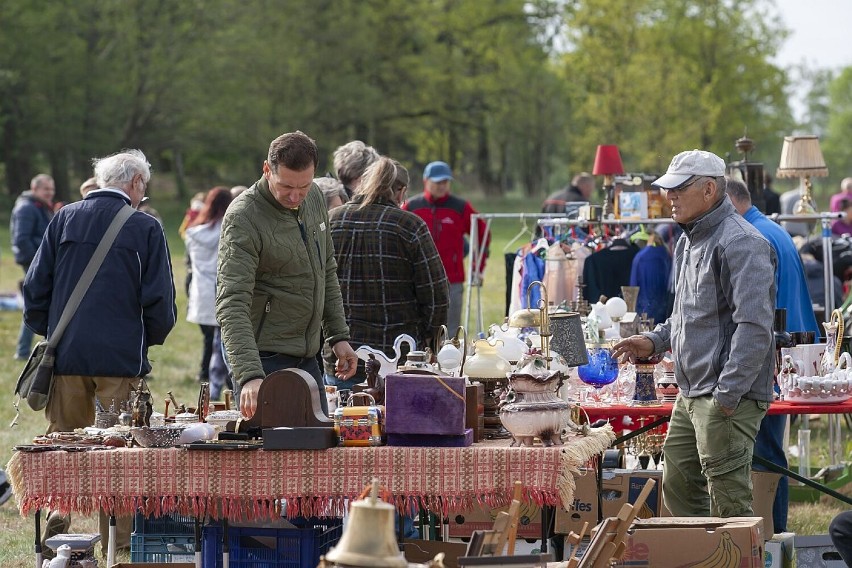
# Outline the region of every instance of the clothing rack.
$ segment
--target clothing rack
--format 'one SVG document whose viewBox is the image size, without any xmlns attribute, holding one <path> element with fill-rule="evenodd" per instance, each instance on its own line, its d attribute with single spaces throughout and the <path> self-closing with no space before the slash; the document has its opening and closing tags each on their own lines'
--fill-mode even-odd
<svg viewBox="0 0 852 568">
<path fill-rule="evenodd" d="M 522 222 L 526 220 L 557 219 L 566 217 L 564 213 L 537 213 L 533 212 L 527 213 L 520 213 L 479 213 L 471 215 L 470 250 L 466 275 L 466 296 L 462 321 L 466 330 L 470 329 L 470 319 L 472 292 L 475 287 L 477 291 L 476 309 L 477 327 L 477 333 L 484 330 L 482 315 L 480 289 L 482 285 L 480 280 L 474 280 L 474 267 L 481 266 L 481 261 L 487 254 L 487 240 L 481 238 L 479 234 L 479 220 L 485 221 L 486 234 L 490 234 L 491 222 L 495 219 L 513 219 Z"/>
<path fill-rule="evenodd" d="M 578 226 L 595 225 L 600 226 L 651 225 L 670 224 L 676 222 L 670 219 L 614 219 L 590 221 L 567 217 L 562 213 L 479 213 L 471 215 L 470 252 L 466 277 L 467 283 L 463 322 L 466 330 L 470 328 L 473 288 L 477 289 L 476 300 L 476 333 L 484 331 L 480 293 L 481 281 L 474 279 L 474 267 L 480 265 L 480 261 L 486 254 L 486 242 L 479 234 L 479 220 L 484 220 L 486 227 L 486 232 L 490 232 L 491 222 L 495 219 L 514 219 L 522 222 L 528 219 L 535 219 L 537 226 Z M 823 253 L 823 259 L 825 303 L 825 321 L 829 322 L 834 306 L 834 277 L 833 262 L 825 260 L 831 260 L 831 221 L 844 218 L 846 213 L 838 212 L 799 215 L 787 214 L 774 214 L 766 216 L 777 223 L 784 221 L 819 221 L 821 225 L 821 242 Z"/>
</svg>

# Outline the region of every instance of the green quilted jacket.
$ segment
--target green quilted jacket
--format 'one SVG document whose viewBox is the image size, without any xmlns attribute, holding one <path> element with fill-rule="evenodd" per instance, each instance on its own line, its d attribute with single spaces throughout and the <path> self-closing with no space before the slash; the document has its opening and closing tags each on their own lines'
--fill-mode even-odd
<svg viewBox="0 0 852 568">
<path fill-rule="evenodd" d="M 320 326 L 331 343 L 350 338 L 345 320 L 325 201 L 320 190 L 314 184 L 297 212 L 279 204 L 270 193 L 266 179 L 262 178 L 230 204 L 223 221 L 218 256 L 216 314 L 228 359 L 238 383 L 264 376 L 259 351 L 267 351 L 298 357 L 313 357 L 320 349 Z"/>
</svg>

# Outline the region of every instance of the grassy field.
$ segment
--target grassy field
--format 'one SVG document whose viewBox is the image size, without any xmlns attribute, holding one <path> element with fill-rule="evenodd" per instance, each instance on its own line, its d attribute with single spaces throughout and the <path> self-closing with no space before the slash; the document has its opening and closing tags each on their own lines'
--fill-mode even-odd
<svg viewBox="0 0 852 568">
<path fill-rule="evenodd" d="M 155 409 L 162 412 L 166 392 L 171 389 L 179 401 L 193 401 L 197 396 L 196 372 L 201 349 L 201 335 L 196 325 L 180 320 L 164 346 L 152 348 L 150 355 L 154 368 L 150 383 L 156 404 Z M 525 227 L 519 220 L 500 220 L 493 221 L 492 259 L 487 265 L 481 297 L 484 324 L 502 321 L 504 306 L 504 273 L 502 254 L 507 245 Z M 28 567 L 32 565 L 33 527 L 32 517 L 23 518 L 19 515 L 13 499 L 0 509 L 0 567 Z M 12 391 L 22 363 L 12 360 L 21 317 L 19 312 L 0 310 L 0 392 L 6 393 L 0 398 L 0 424 L 9 425 L 15 414 L 12 404 Z M 177 232 L 186 204 L 157 200 L 155 206 L 163 217 L 169 239 L 178 294 L 179 313 L 185 313 L 186 299 L 183 289 L 185 273 L 183 244 Z M 29 442 L 36 435 L 43 433 L 46 424 L 42 414 L 23 409 L 16 428 L 0 427 L 0 459 L 6 464 L 15 445 Z M 800 534 L 820 534 L 826 532 L 829 520 L 842 509 L 831 501 L 819 505 L 791 506 L 790 529 Z M 20 268 L 14 264 L 9 247 L 8 220 L 11 203 L 0 200 L 0 292 L 13 293 L 21 276 Z M 497 213 L 538 211 L 541 202 L 519 198 L 506 198 L 498 200 L 475 199 L 475 204 L 480 211 Z M 825 420 L 812 422 L 812 465 L 827 464 Z M 96 519 L 75 517 L 73 530 L 80 532 L 97 532 Z M 851 447 L 847 445 L 845 455 L 849 459 Z M 790 434 L 795 444 L 796 429 Z"/>
</svg>

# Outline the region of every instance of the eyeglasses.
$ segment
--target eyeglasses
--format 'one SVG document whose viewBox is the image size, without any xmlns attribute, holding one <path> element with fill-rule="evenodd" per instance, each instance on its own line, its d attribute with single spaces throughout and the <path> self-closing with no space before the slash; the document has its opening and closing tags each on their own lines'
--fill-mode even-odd
<svg viewBox="0 0 852 568">
<path fill-rule="evenodd" d="M 664 190 L 667 192 L 682 193 L 702 180 L 705 179 L 705 176 L 694 176 L 689 179 L 685 183 L 678 187 Z"/>
</svg>

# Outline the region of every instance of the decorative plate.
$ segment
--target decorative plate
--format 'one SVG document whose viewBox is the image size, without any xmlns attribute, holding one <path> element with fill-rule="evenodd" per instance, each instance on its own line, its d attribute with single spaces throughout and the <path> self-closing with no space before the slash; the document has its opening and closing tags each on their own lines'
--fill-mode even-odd
<svg viewBox="0 0 852 568">
<path fill-rule="evenodd" d="M 794 396 L 788 395 L 785 397 L 785 401 L 793 404 L 805 404 L 809 405 L 830 404 L 837 404 L 842 403 L 852 398 L 852 394 L 846 392 L 846 394 L 827 396 L 812 395 L 806 396 Z"/>
</svg>

